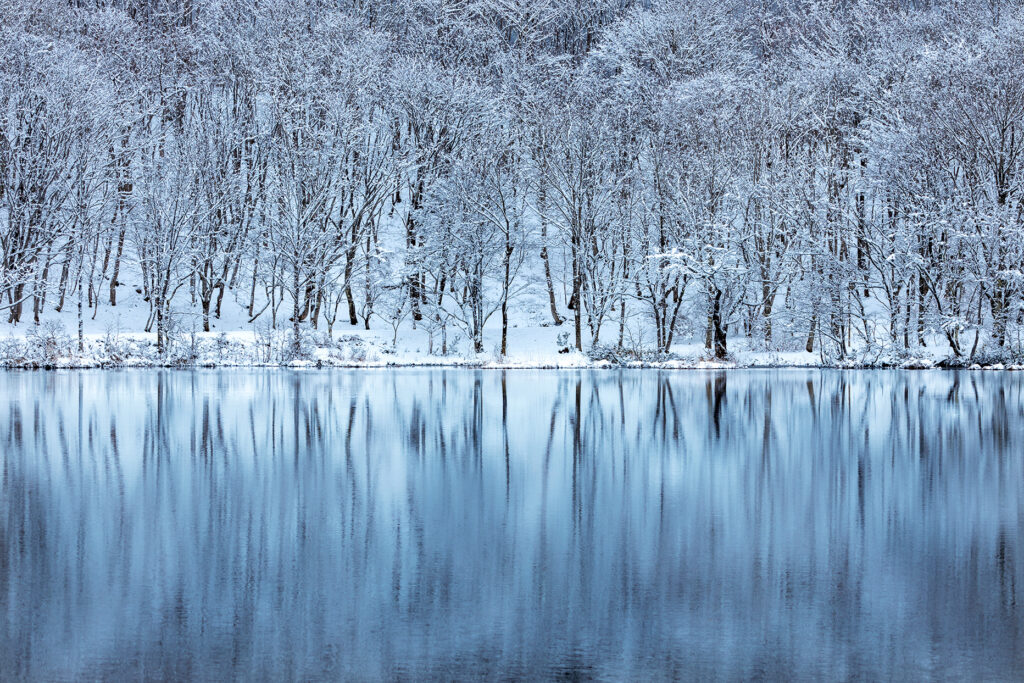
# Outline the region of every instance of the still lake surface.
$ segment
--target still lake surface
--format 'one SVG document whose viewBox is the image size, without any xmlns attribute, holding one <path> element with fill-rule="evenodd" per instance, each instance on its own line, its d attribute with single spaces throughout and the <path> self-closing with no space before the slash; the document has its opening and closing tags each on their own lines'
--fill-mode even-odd
<svg viewBox="0 0 1024 683">
<path fill-rule="evenodd" d="M 1024 673 L 1024 434 L 1024 374 L 878 371 L 585 372 L 440 370 L 304 371 L 300 370 L 0 372 L 0 679 L 395 679 L 503 677 L 554 678 L 1019 679 Z"/>
</svg>

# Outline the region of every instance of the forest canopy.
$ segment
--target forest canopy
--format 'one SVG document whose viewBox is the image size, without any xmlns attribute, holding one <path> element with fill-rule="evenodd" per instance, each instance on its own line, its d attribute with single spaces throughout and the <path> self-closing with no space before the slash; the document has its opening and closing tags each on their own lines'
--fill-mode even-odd
<svg viewBox="0 0 1024 683">
<path fill-rule="evenodd" d="M 206 331 L 228 305 L 294 334 L 297 352 L 303 329 L 419 325 L 460 330 L 472 350 L 482 352 L 484 325 L 502 325 L 501 354 L 506 353 L 510 313 L 536 300 L 536 324 L 564 325 L 575 348 L 637 345 L 661 354 L 683 340 L 697 340 L 722 358 L 737 337 L 755 349 L 816 351 L 838 360 L 872 348 L 907 353 L 926 345 L 944 344 L 953 357 L 1021 355 L 1024 308 L 1024 13 L 1019 2 L 862 0 L 858 1 L 400 0 L 378 2 L 291 0 L 6 0 L 0 6 L 0 307 L 5 322 L 30 326 L 72 306 L 94 317 L 137 283 L 162 350 L 183 310 Z"/>
</svg>

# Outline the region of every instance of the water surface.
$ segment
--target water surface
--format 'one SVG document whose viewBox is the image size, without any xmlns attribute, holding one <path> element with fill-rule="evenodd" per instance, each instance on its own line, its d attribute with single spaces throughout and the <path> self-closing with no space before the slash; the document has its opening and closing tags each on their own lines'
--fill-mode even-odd
<svg viewBox="0 0 1024 683">
<path fill-rule="evenodd" d="M 423 371 L 232 371 L 2 372 L 0 386 L 0 679 L 264 679 L 579 678 L 1016 679 L 1024 673 L 1024 607 L 1019 602 L 1024 504 L 1024 375 L 1001 373 L 784 371 L 682 372 Z"/>
</svg>

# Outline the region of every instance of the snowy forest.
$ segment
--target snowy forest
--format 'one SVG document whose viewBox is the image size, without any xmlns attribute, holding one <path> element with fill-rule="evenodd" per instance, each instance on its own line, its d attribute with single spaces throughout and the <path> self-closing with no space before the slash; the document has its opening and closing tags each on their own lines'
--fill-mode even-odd
<svg viewBox="0 0 1024 683">
<path fill-rule="evenodd" d="M 910 355 L 933 348 L 953 359 L 1024 357 L 1024 5 L 996 0 L 640 0 L 5 0 L 0 7 L 0 329 L 23 331 L 57 318 L 84 324 L 138 301 L 137 332 L 153 333 L 160 354 L 182 329 L 222 329 L 229 310 L 238 325 L 281 330 L 301 355 L 303 335 L 382 329 L 388 339 L 428 329 L 434 353 L 483 353 L 489 329 L 507 355 L 515 326 L 555 327 L 569 350 L 630 349 L 635 353 L 666 354 L 680 344 L 699 344 L 709 358 L 728 358 L 734 349 L 812 352 L 837 362 L 865 352 Z"/>
</svg>

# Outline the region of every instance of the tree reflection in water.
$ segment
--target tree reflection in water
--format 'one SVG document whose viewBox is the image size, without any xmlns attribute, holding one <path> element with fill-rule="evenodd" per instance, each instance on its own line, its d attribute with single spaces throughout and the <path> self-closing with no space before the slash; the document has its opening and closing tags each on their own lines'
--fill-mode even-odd
<svg viewBox="0 0 1024 683">
<path fill-rule="evenodd" d="M 0 668 L 5 678 L 362 678 L 491 676 L 910 678 L 926 677 L 1014 678 L 1024 666 L 1019 597 L 1024 500 L 1024 377 L 1000 373 L 783 371 L 695 372 L 376 371 L 236 372 L 72 372 L 0 374 Z"/>
</svg>

